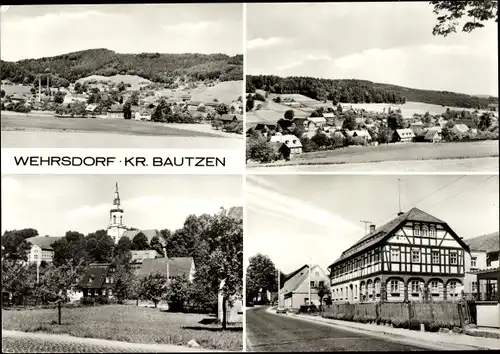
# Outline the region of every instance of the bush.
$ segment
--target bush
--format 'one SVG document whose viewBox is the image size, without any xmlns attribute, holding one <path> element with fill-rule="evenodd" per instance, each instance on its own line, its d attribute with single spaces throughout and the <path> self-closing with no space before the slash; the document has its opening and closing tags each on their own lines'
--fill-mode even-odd
<svg viewBox="0 0 500 354">
<path fill-rule="evenodd" d="M 412 330 L 420 330 L 420 326 L 421 324 L 420 320 L 416 319 L 411 319 L 409 322 L 409 329 Z"/>
<path fill-rule="evenodd" d="M 95 298 L 89 297 L 85 297 L 81 299 L 81 305 L 86 306 L 94 306 L 96 302 Z"/>
<path fill-rule="evenodd" d="M 428 331 L 433 332 L 438 332 L 438 331 L 440 328 L 440 326 L 438 322 L 434 321 L 429 324 L 429 326 Z M 427 331 L 427 328 L 426 329 Z"/>
<path fill-rule="evenodd" d="M 396 328 L 408 328 L 409 324 L 408 322 L 405 318 L 397 317 L 393 319 L 392 318 L 391 324 Z"/>
</svg>

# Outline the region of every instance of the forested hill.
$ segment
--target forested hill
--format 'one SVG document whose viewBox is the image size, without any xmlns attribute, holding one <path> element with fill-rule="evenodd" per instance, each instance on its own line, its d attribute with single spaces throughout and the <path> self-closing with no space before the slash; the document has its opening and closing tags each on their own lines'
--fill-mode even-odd
<svg viewBox="0 0 500 354">
<path fill-rule="evenodd" d="M 335 105 L 339 102 L 346 103 L 402 103 L 410 101 L 447 106 L 470 108 L 485 108 L 491 103 L 498 103 L 498 97 L 479 97 L 444 91 L 438 91 L 414 89 L 394 85 L 378 83 L 363 80 L 345 79 L 334 80 L 309 77 L 281 77 L 270 75 L 248 75 L 246 82 L 247 92 L 253 92 L 257 89 L 262 89 L 274 93 L 293 93 L 302 94 L 308 97 L 319 100 L 331 100 Z"/>
<path fill-rule="evenodd" d="M 118 74 L 137 75 L 155 82 L 171 83 L 177 76 L 186 75 L 195 80 L 218 79 L 222 81 L 243 80 L 243 55 L 230 56 L 223 54 L 164 54 L 156 53 L 122 54 L 106 49 L 92 49 L 51 57 L 23 60 L 16 62 L 10 62 L 0 61 L 1 80 L 7 79 L 17 83 L 31 84 L 36 79 L 36 75 L 44 72 L 49 69 L 50 73 L 73 82 L 81 78 L 92 75 L 112 76 Z"/>
</svg>

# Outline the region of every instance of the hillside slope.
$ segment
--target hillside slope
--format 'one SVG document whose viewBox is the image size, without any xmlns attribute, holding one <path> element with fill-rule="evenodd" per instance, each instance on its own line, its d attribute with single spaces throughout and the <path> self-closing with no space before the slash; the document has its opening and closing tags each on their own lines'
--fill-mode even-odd
<svg viewBox="0 0 500 354">
<path fill-rule="evenodd" d="M 451 92 L 415 89 L 390 84 L 376 83 L 364 80 L 342 79 L 337 80 L 308 77 L 281 77 L 270 75 L 248 75 L 246 87 L 247 93 L 253 92 L 257 89 L 268 90 L 272 93 L 292 93 L 301 94 L 316 100 L 332 100 L 335 105 L 339 102 L 346 103 L 404 103 L 408 101 L 419 102 L 446 106 L 481 109 L 486 107 L 491 103 L 498 103 L 498 97 L 480 97 Z"/>
<path fill-rule="evenodd" d="M 185 75 L 195 80 L 216 79 L 222 81 L 243 80 L 243 55 L 230 56 L 223 54 L 163 54 L 157 53 L 123 54 L 105 49 L 91 49 L 57 56 L 37 59 L 30 59 L 13 62 L 0 61 L 1 79 L 19 83 L 30 84 L 37 79 L 37 75 L 50 70 L 54 80 L 66 80 L 72 83 L 81 78 L 93 75 L 111 76 L 116 75 L 136 75 L 155 82 L 172 83 L 176 77 Z"/>
</svg>

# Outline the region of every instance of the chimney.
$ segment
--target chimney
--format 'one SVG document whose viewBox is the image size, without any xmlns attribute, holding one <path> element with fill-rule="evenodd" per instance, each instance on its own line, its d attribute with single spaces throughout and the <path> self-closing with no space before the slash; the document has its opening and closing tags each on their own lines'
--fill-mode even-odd
<svg viewBox="0 0 500 354">
<path fill-rule="evenodd" d="M 376 225 L 372 224 L 370 226 L 370 233 L 373 233 L 375 231 L 376 227 Z"/>
<path fill-rule="evenodd" d="M 401 210 L 400 213 L 399 211 L 397 215 L 400 216 L 404 214 Z"/>
</svg>

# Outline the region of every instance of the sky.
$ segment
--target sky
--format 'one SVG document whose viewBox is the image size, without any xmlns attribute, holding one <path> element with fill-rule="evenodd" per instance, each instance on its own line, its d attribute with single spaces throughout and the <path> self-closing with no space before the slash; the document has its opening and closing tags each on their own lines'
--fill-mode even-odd
<svg viewBox="0 0 500 354">
<path fill-rule="evenodd" d="M 470 33 L 460 32 L 444 37 L 431 35 L 437 16 L 433 12 L 433 6 L 424 2 L 302 3 L 247 4 L 247 43 L 246 60 L 247 74 L 269 74 L 281 76 L 308 76 L 335 79 L 362 79 L 377 82 L 394 84 L 413 88 L 451 91 L 476 95 L 498 95 L 497 23 L 493 22 Z"/>
<path fill-rule="evenodd" d="M 204 213 L 215 214 L 223 207 L 243 206 L 243 181 L 241 175 L 155 175 L 151 176 L 129 175 L 8 175 L 2 177 L 2 234 L 7 230 L 30 228 L 37 229 L 40 235 L 63 236 L 70 230 L 86 234 L 108 227 L 109 213 L 114 197 L 115 182 L 118 182 L 122 208 L 124 209 L 123 223 L 127 226 L 142 229 L 169 229 L 173 231 L 182 227 L 187 216 L 191 214 L 199 215 Z"/>
<path fill-rule="evenodd" d="M 310 262 L 321 266 L 325 271 L 342 253 L 365 235 L 365 225 L 360 221 L 367 221 L 380 226 L 396 217 L 399 210 L 398 178 L 401 200 L 401 208 L 403 212 L 416 207 L 446 222 L 461 237 L 465 239 L 499 231 L 499 176 L 470 175 L 466 176 L 448 175 L 385 175 L 248 175 L 246 185 L 246 211 L 244 245 L 246 267 L 250 257 L 258 253 L 269 256 L 276 266 L 285 273 L 289 273 Z"/>
<path fill-rule="evenodd" d="M 30 5 L 2 6 L 0 26 L 1 40 L 1 59 L 8 61 L 15 61 L 23 59 L 48 57 L 86 49 L 105 48 L 121 53 L 157 52 L 162 53 L 221 53 L 232 55 L 243 53 L 242 4 L 234 3 L 222 4 L 162 4 L 78 5 Z"/>
</svg>

